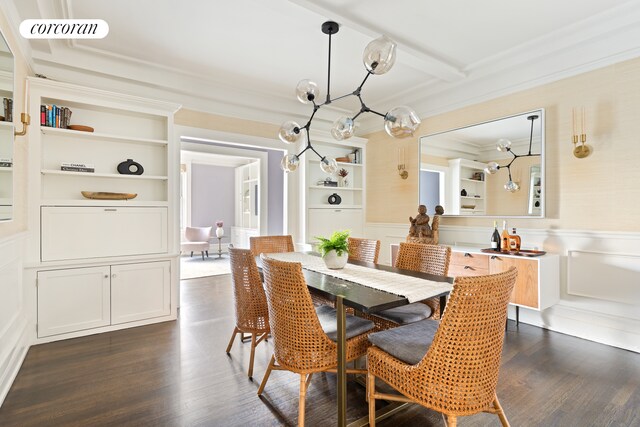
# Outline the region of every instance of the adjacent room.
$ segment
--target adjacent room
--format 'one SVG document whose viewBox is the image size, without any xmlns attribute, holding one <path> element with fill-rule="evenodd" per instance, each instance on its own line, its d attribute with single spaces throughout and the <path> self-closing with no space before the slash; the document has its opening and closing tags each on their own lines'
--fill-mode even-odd
<svg viewBox="0 0 640 427">
<path fill-rule="evenodd" d="M 0 426 L 488 426 L 561 427 L 640 426 L 640 183 L 640 0 L 541 0 L 535 3 L 492 0 L 485 2 L 288 0 L 227 2 L 158 0 L 4 0 L 0 7 Z"/>
</svg>

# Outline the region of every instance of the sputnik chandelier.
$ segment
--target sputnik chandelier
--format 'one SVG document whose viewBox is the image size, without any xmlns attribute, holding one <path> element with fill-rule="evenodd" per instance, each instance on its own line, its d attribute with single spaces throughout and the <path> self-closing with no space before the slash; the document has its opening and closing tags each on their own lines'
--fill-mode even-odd
<svg viewBox="0 0 640 427">
<path fill-rule="evenodd" d="M 504 187 L 504 189 L 512 193 L 517 191 L 521 188 L 518 183 L 513 181 L 510 167 L 517 158 L 535 156 L 539 156 L 542 154 L 532 154 L 532 145 L 534 121 L 540 117 L 537 115 L 531 115 L 526 118 L 531 121 L 531 128 L 529 146 L 528 154 L 522 155 L 516 155 L 511 149 L 511 141 L 505 138 L 498 139 L 496 147 L 499 152 L 508 152 L 514 157 L 506 166 L 501 166 L 496 162 L 489 162 L 485 168 L 485 172 L 489 174 L 494 174 L 501 168 L 507 168 L 508 172 L 508 180 Z"/>
<path fill-rule="evenodd" d="M 316 102 L 320 95 L 318 85 L 314 82 L 306 79 L 299 82 L 296 88 L 296 94 L 299 101 L 306 104 L 311 103 L 313 107 L 313 111 L 306 124 L 302 126 L 293 121 L 284 122 L 279 131 L 279 137 L 283 142 L 291 144 L 299 141 L 302 136 L 307 146 L 298 154 L 289 154 L 284 156 L 281 162 L 282 169 L 286 172 L 291 172 L 296 170 L 299 164 L 300 156 L 308 150 L 313 151 L 320 159 L 320 167 L 325 173 L 334 174 L 338 168 L 336 160 L 322 155 L 311 145 L 310 131 L 312 120 L 319 109 L 336 101 L 351 96 L 356 96 L 360 102 L 360 110 L 352 117 L 342 116 L 334 122 L 331 131 L 332 136 L 339 141 L 349 138 L 354 135 L 355 127 L 355 120 L 363 113 L 372 113 L 384 118 L 385 131 L 391 136 L 401 138 L 412 136 L 420 124 L 420 120 L 415 112 L 411 108 L 404 106 L 394 107 L 385 114 L 373 110 L 367 107 L 361 95 L 362 88 L 369 77 L 373 74 L 379 75 L 388 72 L 395 63 L 396 53 L 396 43 L 384 35 L 370 42 L 364 50 L 363 60 L 367 73 L 364 79 L 353 92 L 333 98 L 330 94 L 331 62 L 331 36 L 338 32 L 339 26 L 336 22 L 328 21 L 321 25 L 322 33 L 329 35 L 327 92 L 325 101 L 321 103 Z"/>
</svg>

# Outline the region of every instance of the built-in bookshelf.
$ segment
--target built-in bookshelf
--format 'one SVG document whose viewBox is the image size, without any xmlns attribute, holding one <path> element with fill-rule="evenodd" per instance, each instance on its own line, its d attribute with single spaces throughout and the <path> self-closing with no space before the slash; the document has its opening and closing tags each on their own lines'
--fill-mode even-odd
<svg viewBox="0 0 640 427">
<path fill-rule="evenodd" d="M 29 149 L 29 202 L 40 209 L 29 209 L 28 269 L 24 272 L 28 288 L 36 282 L 34 317 L 39 321 L 37 340 L 43 342 L 174 319 L 177 313 L 178 251 L 178 216 L 179 144 L 173 140 L 173 115 L 178 105 L 37 78 L 29 78 L 31 92 L 29 112 L 32 118 Z M 83 192 L 120 194 L 134 197 L 126 200 L 84 198 Z M 130 159 L 142 166 L 142 174 L 127 174 L 117 166 Z M 51 107 L 49 121 L 42 113 L 48 111 L 47 106 Z M 80 125 L 81 130 L 69 129 L 66 125 Z"/>
<path fill-rule="evenodd" d="M 460 215 L 483 215 L 486 211 L 486 184 L 484 172 L 485 163 L 459 158 L 449 160 L 449 165 L 451 173 L 451 190 L 450 199 L 452 200 L 450 211 L 446 213 Z"/>
</svg>

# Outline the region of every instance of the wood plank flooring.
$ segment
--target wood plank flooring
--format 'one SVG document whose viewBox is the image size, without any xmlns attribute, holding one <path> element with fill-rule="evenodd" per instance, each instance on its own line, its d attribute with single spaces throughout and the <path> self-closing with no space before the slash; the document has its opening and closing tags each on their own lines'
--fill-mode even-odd
<svg viewBox="0 0 640 427">
<path fill-rule="evenodd" d="M 224 351 L 234 325 L 231 284 L 229 275 L 183 281 L 180 317 L 177 322 L 170 322 L 35 346 L 31 348 L 20 372 L 0 411 L 0 426 L 266 426 L 297 425 L 298 376 L 287 372 L 273 372 L 262 400 L 255 394 L 272 352 L 272 341 L 257 347 L 253 383 L 246 376 L 250 345 L 236 342 L 229 358 Z M 518 330 L 510 323 L 506 338 L 498 389 L 498 395 L 512 426 L 640 426 L 640 354 L 630 352 L 521 324 Z M 307 426 L 336 426 L 335 379 L 334 374 L 315 374 L 307 398 Z M 444 426 L 440 414 L 413 405 L 377 425 L 382 426 Z M 348 420 L 352 421 L 367 414 L 364 388 L 350 381 L 349 387 Z M 486 414 L 460 418 L 459 426 L 499 426 L 497 417 Z"/>
</svg>

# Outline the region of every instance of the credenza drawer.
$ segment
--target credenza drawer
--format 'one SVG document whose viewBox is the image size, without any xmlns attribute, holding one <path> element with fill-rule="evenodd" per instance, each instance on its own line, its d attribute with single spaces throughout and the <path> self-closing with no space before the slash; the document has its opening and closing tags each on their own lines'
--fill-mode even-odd
<svg viewBox="0 0 640 427">
<path fill-rule="evenodd" d="M 479 268 L 475 267 L 466 265 L 450 265 L 448 272 L 448 276 L 456 277 L 457 276 L 474 276 L 485 275 L 489 274 L 489 269 Z"/>
<path fill-rule="evenodd" d="M 488 271 L 489 267 L 489 256 L 480 254 L 465 252 L 460 252 L 452 251 L 451 255 L 450 268 L 455 265 L 460 266 L 464 266 L 473 267 L 477 269 L 483 269 Z"/>
</svg>

